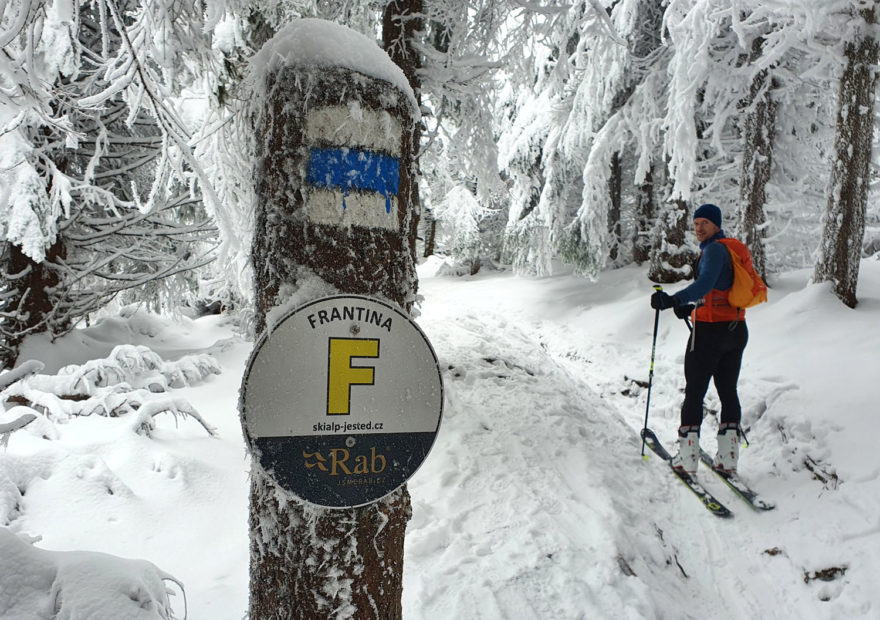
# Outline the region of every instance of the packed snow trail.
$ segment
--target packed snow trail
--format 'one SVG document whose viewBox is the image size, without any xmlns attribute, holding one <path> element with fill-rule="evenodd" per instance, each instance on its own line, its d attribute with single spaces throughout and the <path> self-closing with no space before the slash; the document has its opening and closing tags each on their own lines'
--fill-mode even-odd
<svg viewBox="0 0 880 620">
<path fill-rule="evenodd" d="M 784 506 L 772 512 L 755 513 L 710 472 L 702 470 L 698 479 L 736 513 L 734 519 L 714 519 L 670 473 L 660 458 L 641 459 L 638 434 L 643 422 L 653 316 L 648 304 L 650 284 L 631 269 L 605 274 L 595 285 L 570 278 L 520 279 L 505 273 L 468 278 L 422 278 L 422 291 L 426 298 L 420 322 L 436 348 L 446 374 L 448 409 L 434 452 L 411 483 L 415 515 L 408 531 L 404 597 L 406 617 L 421 619 L 461 617 L 494 619 L 631 617 L 636 618 L 825 618 L 838 612 L 854 617 L 870 617 L 871 604 L 839 597 L 846 582 L 810 580 L 810 566 L 839 566 L 839 553 L 834 550 L 806 560 L 798 539 L 809 526 L 791 520 L 821 524 L 802 501 L 795 503 L 789 486 L 793 475 L 806 494 L 822 490 L 799 474 L 796 463 L 777 463 L 779 448 L 755 431 L 757 447 L 743 452 L 742 474 L 764 496 Z M 674 440 L 683 383 L 681 364 L 688 329 L 670 313 L 662 317 L 662 347 L 655 370 L 650 426 L 669 443 Z M 782 377 L 747 377 L 740 383 L 749 423 L 773 400 L 798 387 Z M 704 421 L 703 448 L 713 452 L 717 425 L 712 415 Z M 712 393 L 706 405 L 717 406 Z"/>
<path fill-rule="evenodd" d="M 448 407 L 435 450 L 410 487 L 415 511 L 408 532 L 404 596 L 408 618 L 433 618 L 659 618 L 677 607 L 676 597 L 692 598 L 694 586 L 683 574 L 700 572 L 696 567 L 683 567 L 683 551 L 676 548 L 691 541 L 676 541 L 674 526 L 698 533 L 700 540 L 719 535 L 693 498 L 679 498 L 662 460 L 646 464 L 639 457 L 639 439 L 625 419 L 542 346 L 532 323 L 517 316 L 518 310 L 499 296 L 480 291 L 480 299 L 498 301 L 494 309 L 465 306 L 467 285 L 449 282 L 450 289 L 439 283 L 428 285 L 431 297 L 420 320 L 437 352 L 446 375 Z M 728 602 L 714 596 L 697 598 L 683 617 L 701 617 L 726 611 Z M 438 576 L 453 574 L 460 585 L 455 592 L 447 591 L 448 580 Z M 444 317 L 442 330 L 434 332 L 433 307 Z M 460 313 L 451 313 L 446 304 L 459 305 Z"/>
</svg>

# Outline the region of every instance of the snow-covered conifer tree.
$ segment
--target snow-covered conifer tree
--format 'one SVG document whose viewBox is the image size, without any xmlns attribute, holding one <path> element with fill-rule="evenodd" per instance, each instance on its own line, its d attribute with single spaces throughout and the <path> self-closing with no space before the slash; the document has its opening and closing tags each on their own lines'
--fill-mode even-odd
<svg viewBox="0 0 880 620">
<path fill-rule="evenodd" d="M 60 334 L 118 294 L 194 269 L 209 262 L 213 228 L 201 206 L 201 181 L 196 175 L 185 125 L 170 104 L 189 74 L 201 72 L 210 56 L 205 31 L 216 16 L 199 5 L 102 1 L 88 3 L 76 1 L 5 3 L 0 6 L 6 82 L 0 96 L 0 176 L 4 190 L 0 196 L 0 232 L 3 248 L 1 328 L 3 364 L 13 364 L 22 337 L 37 330 Z M 156 300 L 155 287 L 144 298 Z"/>
<path fill-rule="evenodd" d="M 571 78 L 581 70 L 578 64 L 584 60 L 583 13 L 595 11 L 583 1 L 569 7 L 554 7 L 531 17 L 532 35 L 521 47 L 528 63 L 517 71 L 504 71 L 508 83 L 499 100 L 499 167 L 508 179 L 510 208 L 504 240 L 504 254 L 518 272 L 544 275 L 550 271 L 550 262 L 567 236 L 566 225 L 571 222 L 578 207 L 583 186 L 582 174 L 586 153 L 583 133 L 589 131 L 592 116 L 577 114 L 577 87 Z"/>
<path fill-rule="evenodd" d="M 425 129 L 419 164 L 422 174 L 425 251 L 441 245 L 454 262 L 464 264 L 470 272 L 499 258 L 500 237 L 507 211 L 507 200 L 497 169 L 497 152 L 493 108 L 495 92 L 494 76 L 501 64 L 497 58 L 502 54 L 499 30 L 505 25 L 506 7 L 503 3 L 481 3 L 426 1 L 424 5 L 425 17 L 425 35 L 417 46 L 424 59 L 420 74 Z M 467 229 L 469 240 L 454 238 Z M 456 222 L 456 213 L 467 214 L 465 221 Z M 443 239 L 449 239 L 450 245 L 443 245 Z"/>
</svg>

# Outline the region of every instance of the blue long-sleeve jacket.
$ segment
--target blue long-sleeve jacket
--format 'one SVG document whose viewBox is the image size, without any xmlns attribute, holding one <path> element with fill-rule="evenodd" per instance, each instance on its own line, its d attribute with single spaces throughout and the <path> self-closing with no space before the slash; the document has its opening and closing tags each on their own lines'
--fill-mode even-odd
<svg viewBox="0 0 880 620">
<path fill-rule="evenodd" d="M 679 304 L 691 304 L 697 302 L 714 289 L 727 290 L 733 285 L 733 273 L 729 251 L 723 244 L 714 241 L 724 237 L 723 230 L 713 237 L 701 244 L 702 252 L 699 261 L 697 279 L 687 287 L 677 292 L 673 296 Z"/>
</svg>

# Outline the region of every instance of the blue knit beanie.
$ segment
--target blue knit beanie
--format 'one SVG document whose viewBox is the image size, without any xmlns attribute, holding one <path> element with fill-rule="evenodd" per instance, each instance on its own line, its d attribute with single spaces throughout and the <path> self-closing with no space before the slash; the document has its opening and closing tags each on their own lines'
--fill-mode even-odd
<svg viewBox="0 0 880 620">
<path fill-rule="evenodd" d="M 693 219 L 702 218 L 706 219 L 710 221 L 720 228 L 722 227 L 722 215 L 719 207 L 710 203 L 702 205 L 695 210 L 693 217 Z"/>
</svg>

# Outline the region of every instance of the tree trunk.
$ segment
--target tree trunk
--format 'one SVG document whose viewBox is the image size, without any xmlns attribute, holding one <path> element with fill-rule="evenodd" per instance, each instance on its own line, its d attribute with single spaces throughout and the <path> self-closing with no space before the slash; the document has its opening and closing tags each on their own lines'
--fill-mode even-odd
<svg viewBox="0 0 880 620">
<path fill-rule="evenodd" d="M 402 69 L 416 98 L 417 103 L 421 107 L 421 81 L 418 73 L 423 63 L 415 47 L 416 37 L 423 29 L 423 0 L 394 0 L 387 5 L 383 14 L 383 30 L 382 35 L 383 47 L 393 62 Z M 419 178 L 418 162 L 422 133 L 422 123 L 412 123 L 410 138 L 410 145 L 413 155 L 410 163 L 411 169 L 407 178 L 413 180 L 411 187 L 407 188 L 412 216 L 410 223 L 411 229 L 410 240 L 413 260 L 416 260 L 416 242 L 420 211 L 419 187 L 415 180 Z"/>
<path fill-rule="evenodd" d="M 631 61 L 621 86 L 612 99 L 609 116 L 616 114 L 627 104 L 639 85 L 644 79 L 651 65 L 651 58 L 662 44 L 662 23 L 664 12 L 662 0 L 644 0 L 636 5 L 636 17 L 633 29 L 629 36 L 629 45 Z M 612 263 L 618 260 L 623 237 L 622 222 L 623 188 L 622 152 L 616 151 L 612 156 L 610 164 L 609 187 L 610 205 L 608 215 L 609 247 L 608 255 Z M 650 247 L 649 234 L 645 228 L 653 219 L 655 202 L 650 172 L 645 182 L 637 188 L 635 227 L 633 234 L 633 258 L 638 264 L 647 261 Z"/>
<path fill-rule="evenodd" d="M 251 568 L 249 617 L 253 620 L 309 620 L 327 618 L 357 618 L 402 619 L 402 585 L 404 540 L 406 525 L 411 515 L 410 498 L 405 486 L 378 502 L 359 508 L 332 510 L 309 506 L 283 497 L 284 492 L 258 466 L 252 469 L 249 513 Z"/>
<path fill-rule="evenodd" d="M 609 235 L 609 258 L 612 263 L 616 261 L 619 255 L 621 242 L 621 211 L 622 189 L 622 168 L 620 152 L 615 151 L 612 156 L 610 164 L 609 187 L 609 206 L 607 223 Z"/>
<path fill-rule="evenodd" d="M 431 210 L 426 207 L 424 216 L 425 220 L 425 226 L 423 257 L 426 258 L 434 254 L 436 245 L 436 240 L 437 222 Z"/>
<path fill-rule="evenodd" d="M 255 127 L 258 148 L 256 187 L 258 198 L 253 249 L 256 296 L 256 325 L 259 331 L 266 329 L 266 314 L 294 292 L 307 296 L 300 288 L 304 282 L 314 282 L 315 276 L 340 292 L 385 298 L 409 312 L 415 299 L 416 280 L 414 256 L 416 180 L 414 129 L 416 114 L 411 97 L 394 86 L 342 67 L 282 67 L 267 78 L 268 99 Z M 250 616 L 251 620 L 307 618 L 400 618 L 404 533 L 411 513 L 409 496 L 405 485 L 378 502 L 359 508 L 327 509 L 302 503 L 282 489 L 255 461 L 251 478 L 250 531 Z M 308 173 L 321 149 L 339 154 L 356 149 L 366 158 L 383 149 L 400 164 L 397 197 L 357 187 L 340 189 L 323 185 Z M 388 115 L 400 136 L 388 143 Z M 385 143 L 382 147 L 364 147 L 365 136 Z"/>
<path fill-rule="evenodd" d="M 650 259 L 651 251 L 651 233 L 656 212 L 656 202 L 653 178 L 653 165 L 647 172 L 643 183 L 639 185 L 636 204 L 635 223 L 633 238 L 633 249 L 632 254 L 634 262 L 641 265 Z"/>
<path fill-rule="evenodd" d="M 688 207 L 683 199 L 666 200 L 661 204 L 654 230 L 654 242 L 651 254 L 651 262 L 648 275 L 650 280 L 659 283 L 674 283 L 689 278 L 692 274 L 692 267 L 697 255 L 686 245 L 686 234 L 689 228 Z M 665 170 L 663 187 L 665 195 L 672 194 L 668 175 Z"/>
<path fill-rule="evenodd" d="M 744 128 L 744 150 L 740 186 L 742 239 L 752 253 L 754 267 L 761 277 L 766 280 L 766 253 L 764 245 L 765 232 L 764 228 L 765 220 L 766 186 L 770 178 L 777 103 L 772 98 L 773 80 L 768 77 L 768 70 L 762 70 L 755 77 L 751 85 Z M 763 37 L 754 40 L 751 56 L 752 62 L 760 57 L 763 44 Z"/>
<path fill-rule="evenodd" d="M 839 98 L 833 163 L 830 177 L 822 243 L 814 274 L 814 281 L 833 281 L 835 295 L 849 307 L 856 307 L 856 291 L 865 226 L 874 122 L 874 102 L 877 77 L 876 66 L 880 44 L 867 27 L 856 39 L 846 45 L 845 54 L 847 64 L 840 81 Z M 867 25 L 876 24 L 875 7 L 861 13 Z"/>
<path fill-rule="evenodd" d="M 50 265 L 53 260 L 64 257 L 64 246 L 59 238 L 47 251 L 43 261 L 39 264 L 23 253 L 20 247 L 11 243 L 6 243 L 5 264 L 0 282 L 2 293 L 0 300 L 0 365 L 8 369 L 15 365 L 22 342 L 28 334 L 47 330 L 54 306 L 50 291 L 59 284 L 60 278 Z"/>
</svg>

